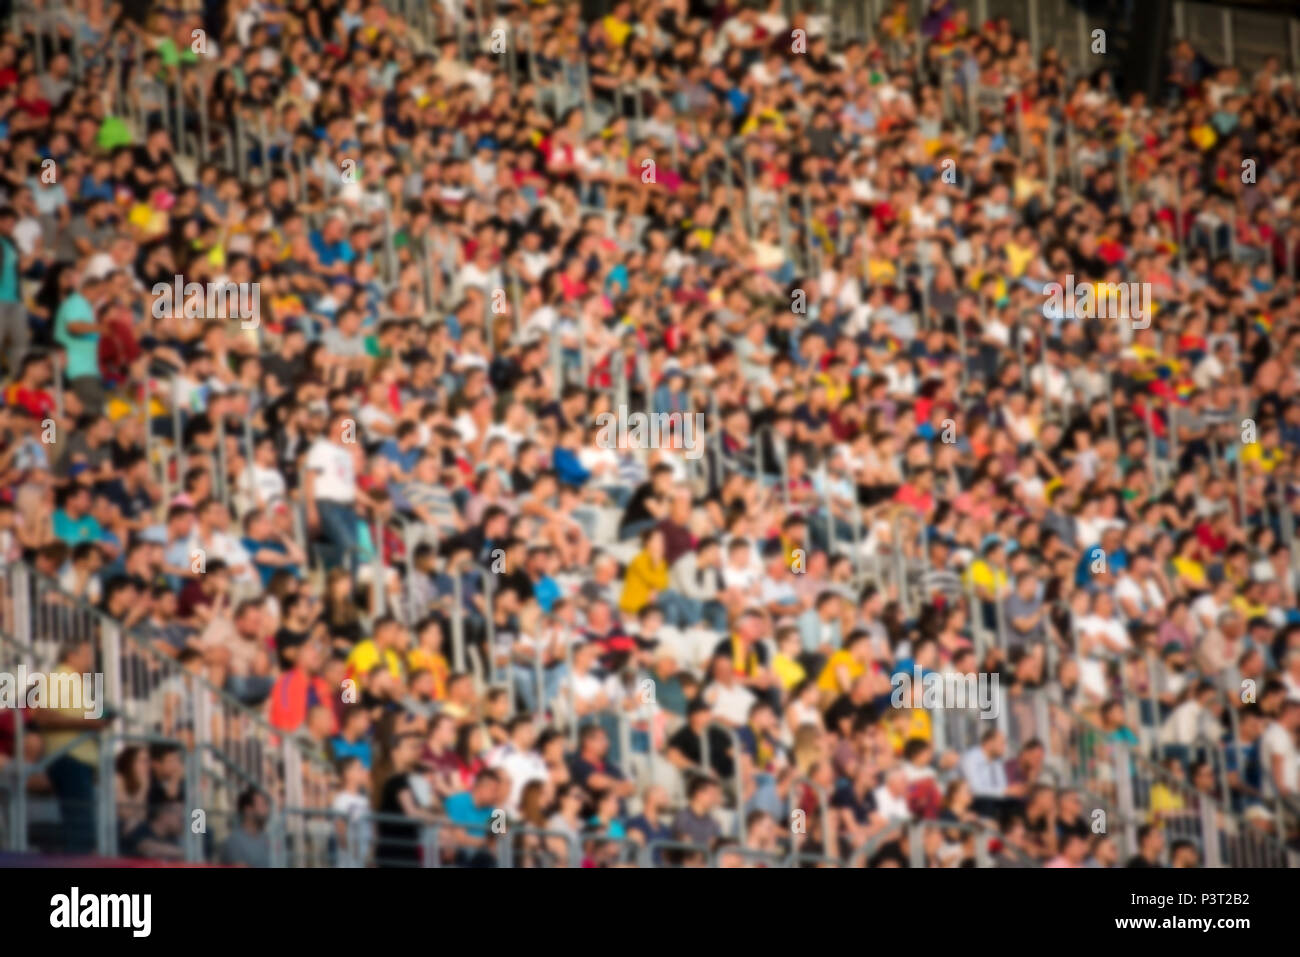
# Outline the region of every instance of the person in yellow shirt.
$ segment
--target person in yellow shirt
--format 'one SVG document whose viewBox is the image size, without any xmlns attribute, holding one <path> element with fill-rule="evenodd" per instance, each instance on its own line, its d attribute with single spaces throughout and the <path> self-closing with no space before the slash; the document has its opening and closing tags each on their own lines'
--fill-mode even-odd
<svg viewBox="0 0 1300 957">
<path fill-rule="evenodd" d="M 631 7 L 629 3 L 624 2 L 616 5 L 609 15 L 605 16 L 602 21 L 603 28 L 612 45 L 622 47 L 626 42 L 632 30 L 629 20 L 631 13 Z"/>
<path fill-rule="evenodd" d="M 1151 824 L 1163 824 L 1169 820 L 1187 817 L 1189 813 L 1184 795 L 1186 784 L 1186 778 L 1181 761 L 1177 758 L 1170 758 L 1163 762 L 1166 778 L 1157 779 L 1152 785 L 1149 800 L 1149 819 Z"/>
<path fill-rule="evenodd" d="M 917 737 L 928 743 L 932 741 L 932 727 L 929 715 L 923 708 L 891 708 L 885 719 L 885 731 L 887 739 L 895 754 L 901 755 L 907 741 Z"/>
<path fill-rule="evenodd" d="M 773 659 L 773 672 L 781 684 L 782 688 L 788 691 L 802 683 L 806 677 L 806 671 L 797 658 L 803 650 L 798 629 L 793 626 L 785 626 L 778 635 L 778 650 Z"/>
<path fill-rule="evenodd" d="M 1171 563 L 1177 576 L 1190 588 L 1200 591 L 1209 587 L 1208 577 L 1204 566 L 1199 559 L 1200 545 L 1194 533 L 1184 533 L 1177 543 L 1177 551 Z"/>
<path fill-rule="evenodd" d="M 1243 465 L 1252 466 L 1252 471 L 1261 471 L 1271 474 L 1275 467 L 1286 459 L 1286 454 L 1279 444 L 1280 436 L 1276 427 L 1271 425 L 1264 428 L 1256 441 L 1244 444 L 1241 449 L 1241 458 Z"/>
<path fill-rule="evenodd" d="M 964 575 L 965 583 L 974 588 L 981 598 L 987 601 L 991 601 L 1004 592 L 1008 585 L 1008 577 L 1002 567 L 1002 559 L 1005 553 L 1002 543 L 996 540 L 988 543 L 983 550 L 982 556 L 973 560 L 968 566 Z"/>
<path fill-rule="evenodd" d="M 849 635 L 843 648 L 833 653 L 825 665 L 818 679 L 818 687 L 824 696 L 836 696 L 849 691 L 857 678 L 865 673 L 871 662 L 871 643 L 869 634 L 864 631 L 855 631 Z"/>
<path fill-rule="evenodd" d="M 1021 276 L 1037 254 L 1037 250 L 1034 244 L 1031 231 L 1026 227 L 1022 227 L 1016 234 L 1014 239 L 1008 241 L 1003 248 L 1012 278 L 1017 278 Z"/>
<path fill-rule="evenodd" d="M 375 624 L 372 638 L 361 641 L 353 649 L 346 660 L 347 676 L 355 681 L 367 676 L 377 665 L 384 664 L 394 679 L 404 680 L 403 656 L 408 640 L 406 629 L 393 616 L 383 616 Z"/>
<path fill-rule="evenodd" d="M 665 540 L 661 531 L 653 529 L 642 535 L 642 549 L 629 563 L 625 576 L 623 592 L 619 604 L 622 611 L 635 615 L 646 605 L 652 602 L 657 594 L 667 589 L 669 583 L 668 566 L 665 555 Z"/>
</svg>

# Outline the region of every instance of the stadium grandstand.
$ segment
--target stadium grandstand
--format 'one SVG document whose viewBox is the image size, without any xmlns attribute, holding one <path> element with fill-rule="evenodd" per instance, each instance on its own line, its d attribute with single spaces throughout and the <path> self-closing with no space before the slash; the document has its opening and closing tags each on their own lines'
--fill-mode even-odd
<svg viewBox="0 0 1300 957">
<path fill-rule="evenodd" d="M 3 5 L 0 62 L 0 843 L 3 861 L 309 867 L 1287 867 L 1300 863 L 1300 572 L 1295 539 L 1300 498 L 1300 20 L 1287 5 L 1045 0 L 587 0 L 234 0 L 170 5 L 53 0 Z"/>
</svg>

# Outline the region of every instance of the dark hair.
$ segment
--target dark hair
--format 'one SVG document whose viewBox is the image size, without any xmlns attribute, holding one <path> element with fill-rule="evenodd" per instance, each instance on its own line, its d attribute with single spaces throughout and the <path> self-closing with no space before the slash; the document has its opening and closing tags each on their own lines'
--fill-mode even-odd
<svg viewBox="0 0 1300 957">
<path fill-rule="evenodd" d="M 250 787 L 241 792 L 237 800 L 237 812 L 241 816 L 255 805 L 258 794 L 258 791 L 254 788 Z"/>
</svg>

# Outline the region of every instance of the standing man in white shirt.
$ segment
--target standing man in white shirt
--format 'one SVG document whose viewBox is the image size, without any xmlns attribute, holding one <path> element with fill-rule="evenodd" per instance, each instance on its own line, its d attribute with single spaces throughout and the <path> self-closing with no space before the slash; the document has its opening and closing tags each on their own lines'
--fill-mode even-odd
<svg viewBox="0 0 1300 957">
<path fill-rule="evenodd" d="M 314 441 L 307 454 L 303 478 L 309 531 L 322 534 L 329 544 L 321 551 L 327 571 L 346 564 L 355 571 L 358 536 L 357 502 L 373 508 L 373 502 L 356 486 L 356 422 L 348 417 L 336 414 L 331 420 L 326 432 Z"/>
</svg>

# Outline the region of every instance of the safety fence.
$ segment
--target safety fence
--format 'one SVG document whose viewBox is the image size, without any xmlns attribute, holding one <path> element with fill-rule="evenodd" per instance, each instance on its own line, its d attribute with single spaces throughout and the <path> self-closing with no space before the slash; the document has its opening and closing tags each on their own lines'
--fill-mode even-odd
<svg viewBox="0 0 1300 957">
<path fill-rule="evenodd" d="M 1042 688 L 1025 691 L 1000 691 L 996 717 L 972 708 L 930 708 L 936 752 L 949 747 L 961 753 L 980 746 L 985 733 L 993 727 L 1005 734 L 1008 760 L 1034 742 L 1042 746 L 1043 764 L 1026 769 L 1032 783 L 1077 793 L 1087 810 L 1104 812 L 1098 819 L 1126 857 L 1137 853 L 1138 830 L 1146 824 L 1162 829 L 1168 842 L 1187 840 L 1198 849 L 1205 866 L 1300 867 L 1296 851 L 1297 817 L 1279 796 L 1262 803 L 1250 814 L 1234 808 L 1234 792 L 1225 773 L 1198 785 L 1173 771 L 1155 755 L 1179 758 L 1180 764 L 1200 759 L 1227 763 L 1224 741 L 1204 739 L 1204 749 L 1184 754 L 1176 750 L 1150 751 L 1130 739 L 1121 729 L 1104 727 L 1066 707 L 1049 690 Z"/>
<path fill-rule="evenodd" d="M 327 804 L 332 770 L 304 741 L 274 729 L 259 713 L 209 682 L 200 672 L 201 660 L 187 667 L 161 648 L 162 636 L 149 634 L 142 624 L 129 628 L 24 564 L 11 564 L 0 573 L 0 645 L 8 674 L 51 675 L 59 669 L 63 653 L 73 643 L 88 642 L 93 649 L 95 670 L 102 679 L 102 709 L 113 731 L 99 736 L 99 752 L 106 765 L 99 768 L 102 780 L 112 780 L 111 763 L 128 743 L 173 743 L 194 766 L 191 805 L 215 815 L 233 808 L 238 794 L 249 788 L 262 791 L 277 805 L 320 806 Z M 19 746 L 14 761 L 22 775 L 24 756 Z M 112 800 L 112 787 L 101 789 L 103 800 Z"/>
<path fill-rule="evenodd" d="M 433 816 L 419 817 L 360 811 L 354 813 L 284 809 L 281 821 L 266 827 L 267 840 L 285 839 L 283 852 L 275 855 L 276 862 L 288 867 L 488 867 L 517 868 L 600 867 L 668 868 L 683 867 L 876 867 L 878 855 L 911 867 L 994 866 L 1038 866 L 1036 861 L 1016 849 L 1004 846 L 985 826 L 960 822 L 923 821 L 894 823 L 846 857 L 825 853 L 788 839 L 756 847 L 725 838 L 706 845 L 660 838 L 633 837 L 582 825 L 569 829 L 530 826 L 501 815 L 496 825 L 468 825 Z M 896 855 L 881 855 L 890 845 L 897 847 Z"/>
</svg>

